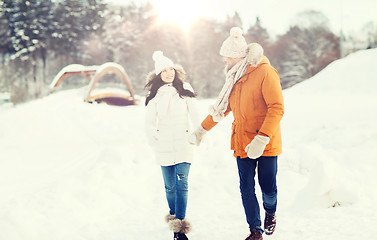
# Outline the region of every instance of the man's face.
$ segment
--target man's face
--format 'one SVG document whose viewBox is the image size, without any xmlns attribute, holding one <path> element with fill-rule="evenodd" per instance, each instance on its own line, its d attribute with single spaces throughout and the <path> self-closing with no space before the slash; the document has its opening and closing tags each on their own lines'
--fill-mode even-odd
<svg viewBox="0 0 377 240">
<path fill-rule="evenodd" d="M 223 56 L 223 61 L 226 65 L 227 70 L 229 70 L 234 66 L 240 61 L 244 58 L 235 58 L 227 57 Z"/>
</svg>

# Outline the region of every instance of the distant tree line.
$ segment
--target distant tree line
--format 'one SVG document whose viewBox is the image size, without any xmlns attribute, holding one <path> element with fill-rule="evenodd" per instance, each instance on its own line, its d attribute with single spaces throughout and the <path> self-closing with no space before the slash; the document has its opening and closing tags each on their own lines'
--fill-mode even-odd
<svg viewBox="0 0 377 240">
<path fill-rule="evenodd" d="M 228 37 L 230 28 L 234 26 L 242 26 L 242 21 L 237 13 L 222 20 L 207 18 L 201 18 L 192 23 L 189 31 L 185 32 L 175 25 L 166 23 L 161 25 L 156 24 L 159 15 L 151 4 L 140 5 L 114 6 L 101 1 L 91 0 L 42 1 L 34 0 L 0 0 L 0 91 L 11 92 L 13 101 L 17 103 L 44 96 L 47 92 L 47 86 L 61 69 L 68 64 L 99 65 L 110 61 L 118 63 L 124 67 L 131 79 L 136 94 L 144 95 L 145 75 L 155 67 L 151 56 L 154 50 L 161 50 L 175 62 L 184 66 L 188 76 L 188 80 L 201 98 L 215 97 L 221 89 L 224 79 L 223 69 L 224 67 L 218 52 L 223 41 Z M 284 34 L 272 39 L 258 17 L 254 25 L 243 31 L 247 42 L 257 42 L 262 45 L 273 66 L 279 71 L 283 88 L 289 87 L 314 75 L 331 62 L 340 57 L 339 38 L 327 28 L 328 20 L 321 12 L 309 11 L 300 14 L 300 20 Z M 307 24 L 301 24 L 303 19 L 307 20 Z"/>
</svg>

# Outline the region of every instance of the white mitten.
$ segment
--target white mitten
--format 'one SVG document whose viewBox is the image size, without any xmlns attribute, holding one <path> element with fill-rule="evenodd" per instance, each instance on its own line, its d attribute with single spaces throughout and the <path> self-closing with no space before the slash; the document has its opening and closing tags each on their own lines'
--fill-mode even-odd
<svg viewBox="0 0 377 240">
<path fill-rule="evenodd" d="M 199 146 L 203 138 L 207 131 L 201 125 L 190 135 L 188 140 L 190 144 L 196 145 Z"/>
<path fill-rule="evenodd" d="M 246 152 L 249 158 L 254 159 L 258 158 L 262 155 L 267 144 L 269 143 L 270 139 L 269 137 L 260 135 L 257 135 L 245 148 L 245 152 Z"/>
</svg>

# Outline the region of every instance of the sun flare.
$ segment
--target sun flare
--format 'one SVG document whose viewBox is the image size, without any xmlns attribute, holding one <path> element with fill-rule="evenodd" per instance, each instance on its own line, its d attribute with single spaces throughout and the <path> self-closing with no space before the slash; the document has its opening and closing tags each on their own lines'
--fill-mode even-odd
<svg viewBox="0 0 377 240">
<path fill-rule="evenodd" d="M 193 20 L 202 15 L 203 15 L 202 5 L 199 0 L 182 1 L 176 0 L 156 0 L 152 2 L 158 12 L 160 16 L 159 20 L 159 24 L 167 22 L 175 24 L 181 27 L 183 30 L 188 31 L 189 27 Z"/>
</svg>

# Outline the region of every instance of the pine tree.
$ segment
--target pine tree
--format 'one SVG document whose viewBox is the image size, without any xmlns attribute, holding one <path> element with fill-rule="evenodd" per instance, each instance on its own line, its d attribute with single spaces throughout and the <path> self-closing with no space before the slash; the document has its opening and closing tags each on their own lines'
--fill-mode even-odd
<svg viewBox="0 0 377 240">
<path fill-rule="evenodd" d="M 16 81 L 20 81 L 22 86 L 26 86 L 26 89 L 32 87 L 31 91 L 35 96 L 39 96 L 41 92 L 41 84 L 37 78 L 37 66 L 40 55 L 45 56 L 47 44 L 49 18 L 51 15 L 51 1 L 23 0 L 18 1 L 1 1 L 4 7 L 1 18 L 3 23 L 8 23 L 6 30 L 1 34 L 1 38 L 4 49 L 4 53 L 8 54 L 10 60 L 17 60 L 16 62 L 23 61 L 22 65 L 25 65 L 25 70 L 31 67 L 32 74 L 31 77 L 33 81 L 30 81 L 26 73 L 17 78 L 15 77 L 11 84 L 14 85 L 20 85 Z"/>
<path fill-rule="evenodd" d="M 3 0 L 1 1 L 0 2 L 0 27 L 1 25 L 0 32 L 0 50 L 3 55 L 8 55 L 14 53 L 14 50 L 12 46 L 12 38 L 15 34 L 14 26 L 13 21 L 13 14 L 15 6 L 15 2 L 11 0 Z"/>
<path fill-rule="evenodd" d="M 54 51 L 58 57 L 64 56 L 66 58 L 72 58 L 76 62 L 79 58 L 79 49 L 78 44 L 83 37 L 85 33 L 85 27 L 81 23 L 81 19 L 83 8 L 82 1 L 78 0 L 66 0 L 66 1 L 58 3 L 54 13 L 53 22 L 53 29 L 51 41 L 51 47 Z"/>
<path fill-rule="evenodd" d="M 77 42 L 78 47 L 78 51 L 81 52 L 80 60 L 85 64 L 90 65 L 103 63 L 103 47 L 101 44 L 104 34 L 105 15 L 107 7 L 105 4 L 100 1 L 92 0 L 88 0 L 83 4 L 83 8 L 81 16 L 80 23 L 83 27 L 84 31 L 79 42 Z"/>
<path fill-rule="evenodd" d="M 230 29 L 233 27 L 238 27 L 242 28 L 242 21 L 240 16 L 238 12 L 236 11 L 235 11 L 233 16 L 229 16 L 228 14 L 225 20 L 221 25 L 221 31 L 226 34 L 224 35 L 228 37 Z"/>
<path fill-rule="evenodd" d="M 326 19 L 325 17 L 313 18 L 313 16 L 323 16 L 320 14 L 315 14 L 311 11 L 308 11 L 308 18 L 310 21 L 303 21 L 302 19 L 304 15 L 300 14 L 300 21 L 297 25 L 290 28 L 288 32 L 281 36 L 279 38 L 275 44 L 273 52 L 273 59 L 274 59 L 281 77 L 283 88 L 288 87 L 313 76 L 334 60 L 340 58 L 339 38 L 334 35 L 328 28 L 327 25 L 321 25 Z M 311 24 L 310 23 L 313 19 L 317 20 Z"/>
<path fill-rule="evenodd" d="M 259 17 L 257 17 L 256 20 L 255 24 L 252 26 L 250 26 L 245 35 L 247 42 L 256 42 L 260 44 L 265 48 L 270 44 L 270 37 L 267 30 L 262 25 L 261 21 Z"/>
<path fill-rule="evenodd" d="M 256 20 L 254 25 L 250 26 L 246 33 L 244 35 L 247 42 L 248 43 L 254 42 L 258 43 L 262 46 L 264 50 L 264 54 L 268 57 L 270 61 L 273 59 L 271 58 L 274 53 L 271 49 L 272 42 L 269 34 L 266 28 L 263 27 L 262 22 L 259 17 L 256 17 Z M 270 62 L 274 65 L 274 62 Z"/>
<path fill-rule="evenodd" d="M 317 73 L 330 63 L 340 57 L 339 46 L 339 40 L 335 35 L 322 28 L 306 29 L 302 29 L 298 27 L 293 27 L 278 41 L 285 41 L 280 50 L 282 52 L 282 56 L 278 62 L 282 80 L 285 86 L 290 86 L 311 77 Z"/>
<path fill-rule="evenodd" d="M 223 85 L 224 74 L 223 72 L 224 66 L 221 60 L 221 56 L 218 54 L 222 43 L 225 39 L 223 30 L 226 27 L 212 19 L 207 19 L 201 18 L 196 21 L 192 28 L 194 30 L 190 32 L 189 38 L 190 44 L 188 50 L 190 58 L 190 63 L 189 74 L 192 78 L 193 87 L 201 97 L 215 97 L 220 91 Z M 226 33 L 229 34 L 229 28 Z"/>
<path fill-rule="evenodd" d="M 122 65 L 130 77 L 134 87 L 138 90 L 142 90 L 144 86 L 145 82 L 142 76 L 144 73 L 150 70 L 149 63 L 146 59 L 151 59 L 151 54 L 148 50 L 151 44 L 153 47 L 159 39 L 154 39 L 154 43 L 149 42 L 146 36 L 151 34 L 148 28 L 153 24 L 148 24 L 148 19 L 149 9 L 147 9 L 143 6 L 139 7 L 134 4 L 131 4 L 127 6 L 115 6 L 107 8 L 105 15 L 106 21 L 103 33 L 98 33 L 102 40 L 103 50 L 103 54 L 107 61 L 113 61 Z"/>
</svg>

